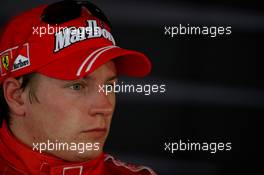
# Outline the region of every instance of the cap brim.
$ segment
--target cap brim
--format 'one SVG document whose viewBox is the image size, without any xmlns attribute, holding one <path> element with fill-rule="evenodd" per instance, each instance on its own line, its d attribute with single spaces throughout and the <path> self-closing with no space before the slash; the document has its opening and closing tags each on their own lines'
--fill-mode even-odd
<svg viewBox="0 0 264 175">
<path fill-rule="evenodd" d="M 91 73 L 102 65 L 106 63 L 112 59 L 116 65 L 117 73 L 123 75 L 137 77 L 141 77 L 145 76 L 149 74 L 151 70 L 151 63 L 147 56 L 142 53 L 132 50 L 128 50 L 114 46 L 104 46 L 102 47 L 98 47 L 87 50 L 87 48 L 80 49 L 60 58 L 54 59 L 56 60 L 52 62 L 37 70 L 37 72 L 53 78 L 61 79 L 66 80 L 73 80 L 78 79 L 86 75 Z"/>
</svg>

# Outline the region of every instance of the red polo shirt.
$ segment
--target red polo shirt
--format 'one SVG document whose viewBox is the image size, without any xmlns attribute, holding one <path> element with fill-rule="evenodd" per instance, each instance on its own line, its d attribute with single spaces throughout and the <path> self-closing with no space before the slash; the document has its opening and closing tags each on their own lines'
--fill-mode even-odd
<svg viewBox="0 0 264 175">
<path fill-rule="evenodd" d="M 50 155 L 34 151 L 30 148 L 22 143 L 13 136 L 10 132 L 8 128 L 6 123 L 4 122 L 2 127 L 0 130 L 0 174 L 3 175 L 157 175 L 154 171 L 147 167 L 143 166 L 138 166 L 122 162 L 107 154 L 102 153 L 99 157 L 93 160 L 87 162 L 77 163 L 70 163 L 62 160 Z"/>
</svg>

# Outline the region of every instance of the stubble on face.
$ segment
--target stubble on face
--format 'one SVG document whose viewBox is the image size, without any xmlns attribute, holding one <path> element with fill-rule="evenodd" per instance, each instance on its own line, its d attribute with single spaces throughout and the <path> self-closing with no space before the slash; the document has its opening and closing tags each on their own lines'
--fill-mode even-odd
<svg viewBox="0 0 264 175">
<path fill-rule="evenodd" d="M 112 117 L 115 106 L 115 94 L 113 93 L 106 95 L 103 93 L 99 93 L 98 89 L 99 85 L 113 83 L 116 79 L 116 69 L 113 62 L 108 62 L 108 63 L 95 70 L 94 72 L 79 80 L 71 81 L 67 81 L 50 78 L 40 74 L 37 74 L 37 87 L 35 87 L 36 95 L 38 102 L 30 103 L 30 101 L 27 102 L 26 116 L 23 120 L 24 132 L 27 137 L 25 143 L 32 146 L 33 143 L 42 142 L 46 143 L 49 139 L 50 142 L 58 143 L 58 142 L 71 144 L 86 143 L 99 144 L 99 150 L 93 151 L 86 151 L 80 154 L 78 151 L 64 150 L 46 151 L 51 154 L 68 161 L 83 161 L 92 159 L 101 154 L 106 139 L 109 132 Z"/>
</svg>

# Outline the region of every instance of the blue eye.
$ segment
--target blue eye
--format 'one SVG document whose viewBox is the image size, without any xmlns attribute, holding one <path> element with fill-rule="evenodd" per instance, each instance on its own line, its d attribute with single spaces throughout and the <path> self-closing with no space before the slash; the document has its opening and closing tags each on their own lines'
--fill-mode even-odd
<svg viewBox="0 0 264 175">
<path fill-rule="evenodd" d="M 80 90 L 84 88 L 84 86 L 83 85 L 79 83 L 76 83 L 72 85 L 69 87 L 73 90 Z"/>
</svg>

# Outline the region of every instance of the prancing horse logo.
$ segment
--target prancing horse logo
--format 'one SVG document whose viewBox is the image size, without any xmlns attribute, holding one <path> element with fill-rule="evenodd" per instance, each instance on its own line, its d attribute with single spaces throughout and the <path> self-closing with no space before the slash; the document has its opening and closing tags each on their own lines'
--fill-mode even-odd
<svg viewBox="0 0 264 175">
<path fill-rule="evenodd" d="M 6 70 L 10 69 L 9 68 L 9 57 L 10 56 L 6 55 L 2 57 L 1 60 L 3 65 Z"/>
</svg>

